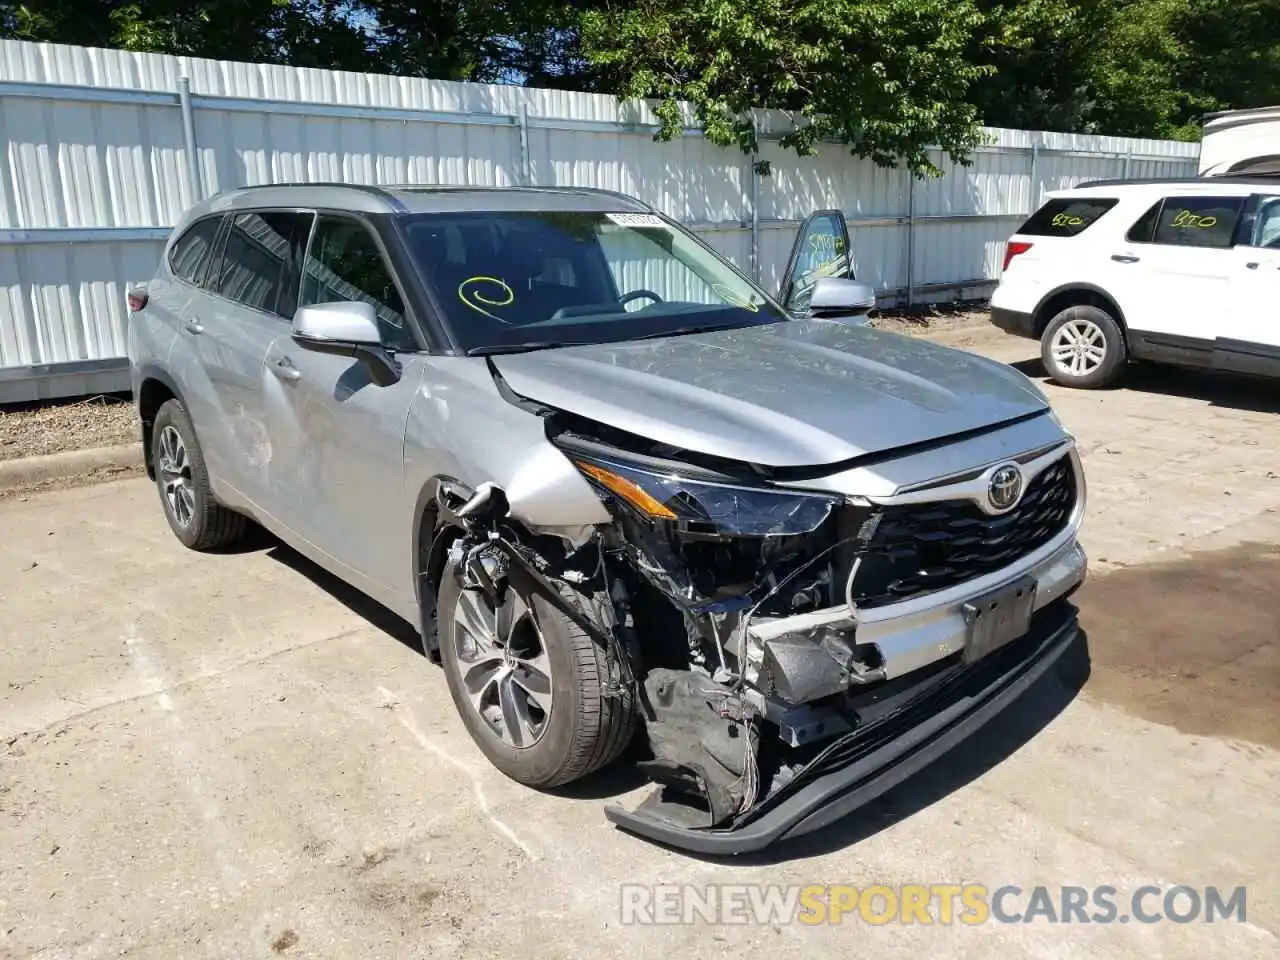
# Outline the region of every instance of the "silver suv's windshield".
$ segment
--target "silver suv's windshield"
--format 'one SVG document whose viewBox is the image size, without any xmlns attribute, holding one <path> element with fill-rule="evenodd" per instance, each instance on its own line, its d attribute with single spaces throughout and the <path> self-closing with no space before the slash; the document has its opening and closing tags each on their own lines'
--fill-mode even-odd
<svg viewBox="0 0 1280 960">
<path fill-rule="evenodd" d="M 787 317 L 754 286 L 689 236 L 654 214 L 571 212 L 488 212 L 411 215 L 402 221 L 408 247 L 457 340 L 469 355 L 510 352 L 573 344 L 613 342 L 778 322 Z"/>
</svg>

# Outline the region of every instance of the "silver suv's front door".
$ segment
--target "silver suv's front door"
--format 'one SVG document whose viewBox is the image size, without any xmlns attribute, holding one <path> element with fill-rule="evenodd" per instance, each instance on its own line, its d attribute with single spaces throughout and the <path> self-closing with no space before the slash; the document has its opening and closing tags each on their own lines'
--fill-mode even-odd
<svg viewBox="0 0 1280 960">
<path fill-rule="evenodd" d="M 374 306 L 385 347 L 401 362 L 402 377 L 386 387 L 375 383 L 361 360 L 303 349 L 283 330 L 267 351 L 266 370 L 275 383 L 268 393 L 267 426 L 271 446 L 270 481 L 273 512 L 297 534 L 354 573 L 375 597 L 388 590 L 401 594 L 413 590 L 411 570 L 403 549 L 410 537 L 404 528 L 403 443 L 408 413 L 421 372 L 419 346 L 405 318 L 405 305 L 379 241 L 363 222 L 342 216 L 320 215 L 305 260 L 299 306 L 359 299 Z"/>
</svg>

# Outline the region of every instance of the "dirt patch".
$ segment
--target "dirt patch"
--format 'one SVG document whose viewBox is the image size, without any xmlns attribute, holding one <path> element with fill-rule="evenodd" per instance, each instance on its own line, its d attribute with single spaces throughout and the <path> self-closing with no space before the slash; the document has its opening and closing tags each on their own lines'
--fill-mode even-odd
<svg viewBox="0 0 1280 960">
<path fill-rule="evenodd" d="M 107 396 L 96 396 L 91 398 L 68 402 L 57 401 L 0 408 L 0 461 L 36 456 L 66 451 L 128 444 L 139 441 L 140 433 L 134 405 L 130 400 Z"/>
<path fill-rule="evenodd" d="M 299 942 L 299 938 L 295 931 L 291 929 L 286 929 L 272 941 L 271 946 L 273 952 L 280 954 L 284 953 Z"/>
<path fill-rule="evenodd" d="M 964 330 L 989 326 L 989 310 L 985 301 L 959 301 L 951 303 L 931 304 L 914 307 L 891 308 L 871 312 L 871 323 L 875 328 L 912 335 L 929 335 L 958 330 Z"/>
<path fill-rule="evenodd" d="M 1092 671 L 1086 694 L 1158 723 L 1169 725 L 1188 733 L 1224 737 L 1280 747 L 1280 579 L 1280 545 L 1248 544 L 1226 550 L 1201 552 L 1179 561 L 1123 568 L 1089 583 L 1077 595 L 1082 625 L 1088 634 Z"/>
</svg>

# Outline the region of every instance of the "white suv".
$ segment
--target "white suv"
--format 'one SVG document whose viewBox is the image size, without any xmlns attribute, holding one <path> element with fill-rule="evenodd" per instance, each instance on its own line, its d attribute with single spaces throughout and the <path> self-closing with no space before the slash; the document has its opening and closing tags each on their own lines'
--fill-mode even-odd
<svg viewBox="0 0 1280 960">
<path fill-rule="evenodd" d="M 1220 177 L 1183 180 L 1098 181 L 1055 193 L 1013 234 L 1006 247 L 1003 276 L 991 300 L 991 322 L 1005 331 L 1041 341 L 1042 360 L 1052 380 L 1071 387 L 1100 388 L 1116 382 L 1130 358 L 1280 378 L 1280 177 Z"/>
</svg>

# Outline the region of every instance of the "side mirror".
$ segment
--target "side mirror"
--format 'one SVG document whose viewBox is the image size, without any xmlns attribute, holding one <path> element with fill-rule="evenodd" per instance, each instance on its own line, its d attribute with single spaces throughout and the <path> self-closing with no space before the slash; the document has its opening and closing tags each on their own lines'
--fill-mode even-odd
<svg viewBox="0 0 1280 960">
<path fill-rule="evenodd" d="M 375 311 L 372 305 L 361 301 L 338 301 L 300 307 L 295 314 L 291 328 L 292 340 L 301 347 L 314 352 L 353 357 L 367 368 L 373 382 L 379 386 L 388 386 L 398 381 L 401 375 L 400 364 L 383 348 Z"/>
<path fill-rule="evenodd" d="M 821 277 L 815 281 L 808 303 L 810 316 L 837 319 L 860 318 L 863 323 L 869 322 L 866 316 L 876 305 L 875 292 L 871 285 L 861 281 L 831 277 Z"/>
</svg>

